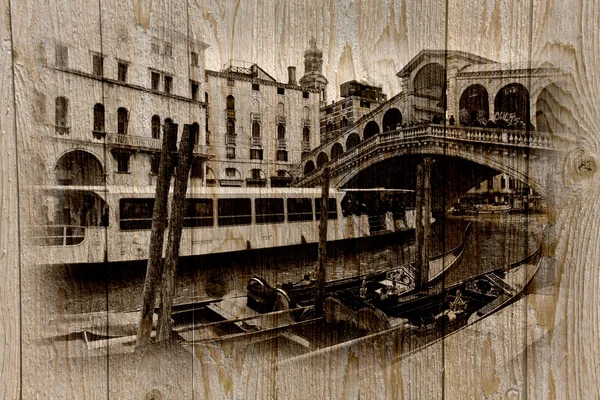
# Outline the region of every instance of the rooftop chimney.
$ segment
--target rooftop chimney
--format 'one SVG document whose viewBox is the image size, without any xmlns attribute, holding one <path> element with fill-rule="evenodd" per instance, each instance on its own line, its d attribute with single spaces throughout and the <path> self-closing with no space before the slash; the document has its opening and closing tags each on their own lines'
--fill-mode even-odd
<svg viewBox="0 0 600 400">
<path fill-rule="evenodd" d="M 292 85 L 296 85 L 296 67 L 292 66 L 288 66 L 288 84 Z"/>
</svg>

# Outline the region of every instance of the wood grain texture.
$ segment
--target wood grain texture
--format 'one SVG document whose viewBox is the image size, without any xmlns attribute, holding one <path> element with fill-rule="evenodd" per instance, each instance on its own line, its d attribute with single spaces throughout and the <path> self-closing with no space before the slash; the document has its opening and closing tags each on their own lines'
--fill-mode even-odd
<svg viewBox="0 0 600 400">
<path fill-rule="evenodd" d="M 600 162 L 600 51 L 600 2 L 596 0 L 542 1 L 341 0 L 173 1 L 17 1 L 0 0 L 0 26 L 2 30 L 0 120 L 2 147 L 0 249 L 0 398 L 27 398 L 71 398 L 76 399 L 143 398 L 158 389 L 165 398 L 248 399 L 522 399 L 600 399 L 600 176 L 597 170 Z M 70 317 L 63 309 L 69 298 L 87 293 L 76 269 L 67 269 L 58 286 L 51 271 L 20 263 L 19 241 L 25 227 L 38 217 L 33 212 L 38 197 L 29 184 L 48 174 L 39 160 L 46 157 L 57 159 L 64 149 L 39 140 L 34 133 L 40 124 L 51 123 L 53 100 L 42 95 L 51 91 L 56 79 L 72 93 L 86 93 L 87 88 L 42 68 L 50 56 L 39 47 L 45 35 L 95 50 L 116 38 L 102 38 L 97 27 L 119 19 L 130 19 L 131 31 L 147 28 L 158 14 L 173 23 L 189 23 L 191 32 L 211 46 L 206 53 L 207 68 L 218 69 L 231 58 L 256 62 L 280 80 L 285 80 L 287 65 L 302 66 L 302 54 L 313 34 L 324 54 L 324 73 L 329 80 L 328 99 L 334 99 L 340 83 L 353 79 L 380 85 L 390 97 L 402 89 L 396 74 L 421 49 L 457 49 L 506 63 L 548 61 L 568 73 L 571 86 L 558 101 L 556 117 L 568 125 L 580 151 L 571 153 L 549 172 L 552 225 L 544 243 L 554 255 L 555 286 L 522 300 L 501 312 L 420 351 L 410 352 L 420 345 L 416 337 L 401 344 L 384 337 L 278 364 L 277 342 L 258 342 L 239 347 L 226 344 L 155 349 L 128 358 L 118 355 L 86 359 L 86 350 L 63 341 L 47 343 L 42 338 L 62 334 L 60 322 Z M 101 307 L 85 301 L 77 306 L 79 313 L 98 312 L 110 325 L 110 303 L 121 293 L 108 292 Z M 136 45 L 130 43 L 127 52 L 136 58 Z M 109 153 L 102 154 L 107 171 Z M 189 283 L 190 291 L 198 290 L 194 281 Z M 140 306 L 130 299 L 130 310 Z M 401 360 L 393 355 L 405 352 Z"/>
<path fill-rule="evenodd" d="M 0 159 L 0 187 L 3 191 L 0 195 L 0 273 L 3 278 L 0 294 L 0 396 L 7 398 L 17 397 L 21 389 L 21 359 L 20 348 L 21 336 L 20 313 L 20 243 L 18 179 L 18 170 L 17 131 L 15 111 L 15 93 L 13 71 L 13 57 L 10 4 L 5 0 L 0 3 L 0 35 L 2 42 L 0 49 L 0 69 L 2 76 L 0 86 L 0 145 L 2 152 Z"/>
</svg>

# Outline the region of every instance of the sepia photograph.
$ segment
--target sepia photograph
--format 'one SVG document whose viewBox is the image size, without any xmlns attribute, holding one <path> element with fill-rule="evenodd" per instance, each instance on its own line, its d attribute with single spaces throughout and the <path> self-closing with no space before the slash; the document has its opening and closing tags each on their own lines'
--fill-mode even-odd
<svg viewBox="0 0 600 400">
<path fill-rule="evenodd" d="M 0 0 L 2 92 L 0 106 L 1 170 L 0 397 L 8 399 L 483 399 L 600 399 L 600 106 L 600 4 L 595 0 L 543 1 L 465 0 L 126 0 Z"/>
</svg>

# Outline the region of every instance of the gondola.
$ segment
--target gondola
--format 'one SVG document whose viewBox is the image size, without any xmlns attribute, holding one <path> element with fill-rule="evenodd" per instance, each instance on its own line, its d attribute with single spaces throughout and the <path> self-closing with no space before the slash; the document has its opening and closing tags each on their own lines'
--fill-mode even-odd
<svg viewBox="0 0 600 400">
<path fill-rule="evenodd" d="M 272 286 L 261 277 L 255 276 L 250 279 L 247 288 L 247 303 L 250 308 L 260 312 L 268 312 L 280 309 L 311 306 L 314 302 L 315 290 L 315 281 L 307 274 L 302 280 L 294 283 L 285 283 L 276 287 Z M 414 291 L 414 264 L 406 266 L 383 270 L 361 275 L 325 282 L 325 294 L 329 295 L 346 290 L 358 290 L 362 287 L 381 288 L 388 286 L 394 287 L 395 292 L 399 295 L 405 295 Z M 471 228 L 471 222 L 466 227 L 461 244 L 451 250 L 430 259 L 428 287 L 435 285 L 439 282 L 455 267 L 460 263 L 464 250 L 465 243 Z"/>
<path fill-rule="evenodd" d="M 338 292 L 326 300 L 325 311 L 328 322 L 339 322 L 339 315 L 343 315 L 356 323 L 356 327 L 364 333 L 372 333 L 392 328 L 401 325 L 403 329 L 423 332 L 442 331 L 448 333 L 465 325 L 473 323 L 505 307 L 520 298 L 538 270 L 541 259 L 541 246 L 537 251 L 525 258 L 508 266 L 470 277 L 448 287 L 436 287 L 402 296 L 386 294 L 382 295 L 381 288 L 371 288 L 365 293 L 355 290 L 346 290 Z"/>
</svg>

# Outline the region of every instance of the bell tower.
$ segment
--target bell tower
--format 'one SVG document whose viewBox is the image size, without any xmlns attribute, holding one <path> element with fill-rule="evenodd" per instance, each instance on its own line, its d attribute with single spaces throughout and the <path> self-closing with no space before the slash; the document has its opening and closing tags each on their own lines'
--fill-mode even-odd
<svg viewBox="0 0 600 400">
<path fill-rule="evenodd" d="M 321 106 L 326 105 L 326 92 L 328 81 L 322 73 L 323 59 L 323 55 L 321 50 L 317 48 L 315 36 L 310 39 L 310 47 L 304 53 L 304 75 L 299 82 L 300 85 L 312 88 L 318 88 L 319 90 L 321 101 Z"/>
</svg>

